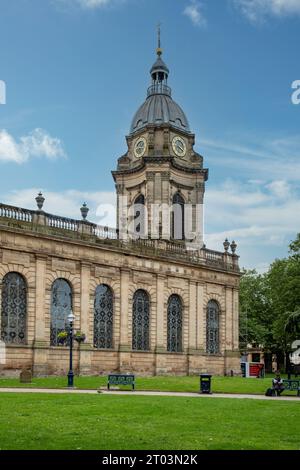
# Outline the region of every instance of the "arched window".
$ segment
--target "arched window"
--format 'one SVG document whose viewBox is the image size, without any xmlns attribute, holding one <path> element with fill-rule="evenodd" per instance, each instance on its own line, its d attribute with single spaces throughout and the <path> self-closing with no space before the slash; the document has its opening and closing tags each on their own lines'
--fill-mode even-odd
<svg viewBox="0 0 300 470">
<path fill-rule="evenodd" d="M 51 292 L 51 317 L 50 338 L 50 342 L 51 346 L 55 346 L 59 345 L 58 334 L 68 328 L 68 323 L 67 318 L 70 313 L 72 309 L 72 289 L 69 283 L 65 279 L 56 279 L 52 285 Z"/>
<path fill-rule="evenodd" d="M 171 231 L 171 235 L 174 240 L 184 240 L 185 236 L 184 223 L 184 208 L 185 202 L 183 198 L 178 191 L 173 197 L 172 204 Z"/>
<path fill-rule="evenodd" d="M 113 294 L 111 288 L 108 286 L 103 284 L 98 286 L 97 286 L 95 294 L 94 309 L 94 347 L 100 349 L 109 349 L 113 347 Z"/>
<path fill-rule="evenodd" d="M 144 195 L 140 194 L 135 200 L 134 205 L 134 236 L 137 238 L 141 238 L 145 236 L 146 228 L 146 218 L 145 203 L 145 199 Z"/>
<path fill-rule="evenodd" d="M 182 350 L 182 303 L 181 298 L 177 295 L 174 294 L 170 296 L 168 303 L 167 322 L 167 350 L 170 352 L 181 352 Z"/>
<path fill-rule="evenodd" d="M 206 335 L 207 341 L 207 354 L 217 354 L 219 351 L 219 307 L 216 301 L 211 300 L 208 304 L 207 309 Z"/>
<path fill-rule="evenodd" d="M 149 350 L 149 334 L 150 312 L 150 306 L 149 295 L 143 290 L 137 290 L 134 295 L 133 300 L 133 317 L 132 340 L 132 350 Z"/>
<path fill-rule="evenodd" d="M 27 288 L 25 280 L 22 275 L 15 272 L 12 272 L 5 275 L 2 282 L 1 322 L 1 340 L 6 343 L 11 344 L 25 344 L 26 342 L 27 305 Z"/>
</svg>

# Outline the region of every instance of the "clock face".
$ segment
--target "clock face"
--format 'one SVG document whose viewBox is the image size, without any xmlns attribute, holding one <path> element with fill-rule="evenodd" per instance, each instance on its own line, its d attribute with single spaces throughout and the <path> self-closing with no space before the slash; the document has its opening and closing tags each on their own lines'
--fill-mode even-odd
<svg viewBox="0 0 300 470">
<path fill-rule="evenodd" d="M 186 153 L 186 145 L 184 141 L 181 137 L 175 136 L 172 142 L 172 144 L 173 150 L 176 155 L 180 157 L 184 157 Z"/>
<path fill-rule="evenodd" d="M 137 158 L 138 158 L 142 157 L 145 154 L 146 148 L 147 143 L 145 138 L 141 137 L 136 142 L 134 148 L 134 153 Z"/>
</svg>

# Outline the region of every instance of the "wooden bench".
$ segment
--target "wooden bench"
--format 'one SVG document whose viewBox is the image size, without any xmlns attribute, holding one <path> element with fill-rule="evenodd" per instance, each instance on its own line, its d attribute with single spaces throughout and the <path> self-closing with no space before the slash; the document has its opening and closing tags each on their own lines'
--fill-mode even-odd
<svg viewBox="0 0 300 470">
<path fill-rule="evenodd" d="M 281 391 L 281 393 L 286 390 L 293 391 L 297 391 L 297 396 L 300 396 L 300 380 L 294 379 L 282 379 L 283 387 L 283 388 Z M 273 383 L 272 381 L 272 388 L 269 390 L 272 391 L 272 396 L 275 396 L 276 394 L 276 390 Z"/>
<path fill-rule="evenodd" d="M 130 385 L 132 386 L 132 390 L 135 390 L 135 375 L 131 374 L 109 374 L 108 376 L 107 389 L 109 390 L 111 385 L 119 386 L 122 385 Z"/>
<path fill-rule="evenodd" d="M 283 379 L 283 382 L 284 390 L 297 391 L 297 396 L 300 396 L 300 380 L 294 379 L 289 379 L 291 380 L 285 379 Z"/>
</svg>

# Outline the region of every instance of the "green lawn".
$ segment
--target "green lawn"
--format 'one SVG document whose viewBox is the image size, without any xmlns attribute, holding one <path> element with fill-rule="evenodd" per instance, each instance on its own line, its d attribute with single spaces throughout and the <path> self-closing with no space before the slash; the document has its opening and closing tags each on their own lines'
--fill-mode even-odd
<svg viewBox="0 0 300 470">
<path fill-rule="evenodd" d="M 174 376 L 167 376 L 161 377 L 157 377 L 137 378 L 136 383 L 137 390 L 153 390 L 183 392 L 195 392 L 199 391 L 199 376 L 186 376 L 182 377 Z M 215 376 L 212 380 L 212 391 L 216 393 L 264 394 L 267 388 L 271 386 L 271 376 L 264 379 L 248 379 L 240 377 L 221 377 Z M 66 377 L 50 377 L 46 378 L 34 378 L 31 385 L 20 384 L 19 379 L 0 379 L 0 387 L 21 387 L 58 388 L 66 387 L 67 382 Z M 84 389 L 96 389 L 107 384 L 107 377 L 75 377 L 75 384 L 77 388 Z M 297 395 L 295 392 L 285 392 L 285 394 Z"/>
<path fill-rule="evenodd" d="M 169 449 L 210 449 L 291 449 L 300 450 L 300 404 L 296 402 L 207 398 L 160 397 L 106 395 L 66 395 L 2 393 L 0 397 L 0 450 L 35 449 L 99 449 L 123 450 L 130 449 L 158 450 Z"/>
</svg>

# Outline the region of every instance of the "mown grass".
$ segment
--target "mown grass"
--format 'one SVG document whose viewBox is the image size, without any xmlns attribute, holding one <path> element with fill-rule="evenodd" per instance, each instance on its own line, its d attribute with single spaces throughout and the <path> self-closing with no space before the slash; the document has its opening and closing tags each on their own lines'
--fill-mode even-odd
<svg viewBox="0 0 300 470">
<path fill-rule="evenodd" d="M 269 401 L 246 399 L 163 397 L 97 395 L 73 395 L 2 393 L 0 397 L 0 449 L 12 450 L 23 449 L 74 450 L 78 449 L 113 450 L 141 449 L 145 450 L 216 449 L 290 449 L 300 450 L 300 406 L 298 402 Z"/>
<path fill-rule="evenodd" d="M 182 376 L 184 377 L 172 376 L 142 377 L 137 376 L 136 383 L 136 389 L 141 390 L 183 392 L 199 392 L 199 376 Z M 264 394 L 267 388 L 271 386 L 271 376 L 264 379 L 248 379 L 240 377 L 222 377 L 216 376 L 212 378 L 212 392 L 217 393 L 260 394 Z M 48 377 L 46 378 L 33 378 L 32 384 L 21 384 L 19 379 L 0 379 L 0 387 L 9 387 L 52 388 L 63 388 L 67 386 L 67 381 L 66 377 Z M 107 385 L 107 377 L 102 377 L 88 376 L 86 377 L 75 377 L 75 386 L 80 389 L 96 389 Z M 295 392 L 285 392 L 285 395 L 290 394 L 295 396 Z"/>
</svg>

